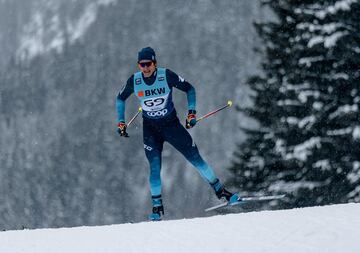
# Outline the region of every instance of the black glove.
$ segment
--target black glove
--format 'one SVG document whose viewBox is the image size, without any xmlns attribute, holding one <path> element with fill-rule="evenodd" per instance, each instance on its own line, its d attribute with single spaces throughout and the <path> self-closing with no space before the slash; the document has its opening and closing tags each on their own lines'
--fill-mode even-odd
<svg viewBox="0 0 360 253">
<path fill-rule="evenodd" d="M 127 137 L 129 137 L 128 133 L 126 132 L 127 124 L 126 126 L 125 122 L 119 122 L 118 125 L 118 130 L 117 130 L 120 136 Z"/>
<path fill-rule="evenodd" d="M 188 113 L 186 120 L 185 126 L 187 129 L 191 128 L 195 126 L 197 121 L 196 120 L 196 111 L 194 110 L 189 110 Z"/>
</svg>

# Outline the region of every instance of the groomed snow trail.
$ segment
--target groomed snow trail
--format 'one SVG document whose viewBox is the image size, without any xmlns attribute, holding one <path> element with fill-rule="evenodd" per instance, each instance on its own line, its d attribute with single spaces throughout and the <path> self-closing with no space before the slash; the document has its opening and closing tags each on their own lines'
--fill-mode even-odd
<svg viewBox="0 0 360 253">
<path fill-rule="evenodd" d="M 360 204 L 337 205 L 286 210 L 256 212 L 191 219 L 155 222 L 147 222 L 135 224 L 124 224 L 108 226 L 29 230 L 0 232 L 0 252 L 9 253 L 128 253 L 163 253 L 182 253 L 186 252 L 223 253 L 272 253 L 323 252 L 330 253 L 337 252 L 356 253 L 360 252 Z"/>
</svg>

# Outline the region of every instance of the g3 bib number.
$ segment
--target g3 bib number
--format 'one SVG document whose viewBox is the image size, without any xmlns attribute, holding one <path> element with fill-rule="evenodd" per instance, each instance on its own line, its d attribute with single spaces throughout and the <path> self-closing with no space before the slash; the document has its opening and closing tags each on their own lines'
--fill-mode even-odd
<svg viewBox="0 0 360 253">
<path fill-rule="evenodd" d="M 141 105 L 143 109 L 143 110 L 148 111 L 158 111 L 164 109 L 166 105 L 167 97 L 168 97 L 166 94 L 166 96 L 151 98 L 141 101 Z"/>
</svg>

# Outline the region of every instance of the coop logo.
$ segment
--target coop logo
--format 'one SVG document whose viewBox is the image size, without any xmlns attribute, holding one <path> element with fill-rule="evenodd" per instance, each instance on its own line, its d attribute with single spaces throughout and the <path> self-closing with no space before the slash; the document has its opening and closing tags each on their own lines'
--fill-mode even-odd
<svg viewBox="0 0 360 253">
<path fill-rule="evenodd" d="M 167 109 L 165 109 L 161 110 L 152 112 L 147 112 L 147 115 L 151 117 L 157 117 L 164 116 L 166 115 L 168 111 Z"/>
<path fill-rule="evenodd" d="M 158 79 L 158 81 L 164 81 L 165 79 L 165 77 L 164 76 L 160 76 Z"/>
</svg>

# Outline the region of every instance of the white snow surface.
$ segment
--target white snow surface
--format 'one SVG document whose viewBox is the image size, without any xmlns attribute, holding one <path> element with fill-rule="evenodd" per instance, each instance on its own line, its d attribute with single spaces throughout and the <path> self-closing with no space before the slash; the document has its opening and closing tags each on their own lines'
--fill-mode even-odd
<svg viewBox="0 0 360 253">
<path fill-rule="evenodd" d="M 360 252 L 360 245 L 358 241 L 360 237 L 360 204 L 351 203 L 346 204 L 276 211 L 266 211 L 214 216 L 213 217 L 155 222 L 146 222 L 135 224 L 127 224 L 106 226 L 31 230 L 0 232 L 0 252 L 13 253 L 73 253 L 119 253 L 123 252 L 160 253 L 165 252 L 169 253 L 200 252 L 211 253 L 215 252 L 228 253 L 251 252 L 262 253 L 300 253 L 321 252 L 332 253 L 339 252 L 356 253 Z"/>
</svg>

